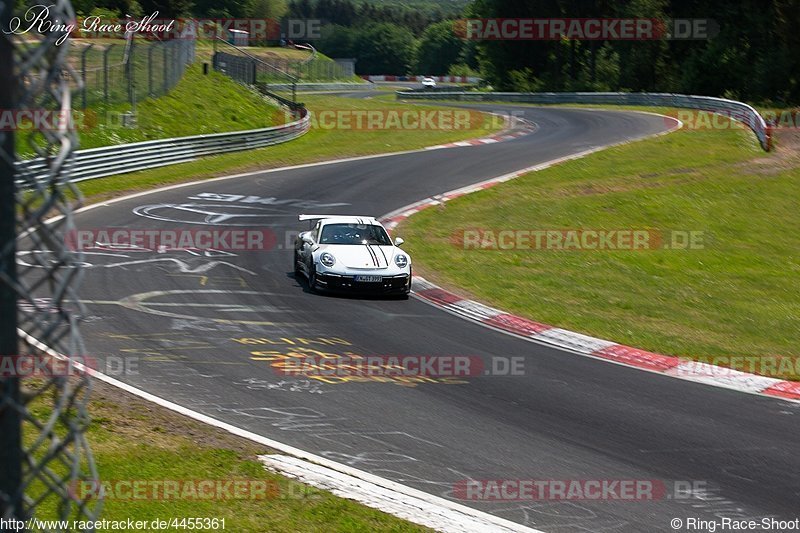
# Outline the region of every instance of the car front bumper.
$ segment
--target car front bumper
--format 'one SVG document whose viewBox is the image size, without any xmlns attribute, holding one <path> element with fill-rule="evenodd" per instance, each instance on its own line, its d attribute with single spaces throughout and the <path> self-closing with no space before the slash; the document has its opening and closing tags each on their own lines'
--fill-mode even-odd
<svg viewBox="0 0 800 533">
<path fill-rule="evenodd" d="M 318 287 L 324 290 L 347 292 L 382 294 L 406 294 L 410 288 L 410 274 L 383 275 L 381 282 L 368 282 L 356 281 L 356 276 L 351 274 L 338 274 L 326 272 L 319 272 L 316 276 Z"/>
</svg>

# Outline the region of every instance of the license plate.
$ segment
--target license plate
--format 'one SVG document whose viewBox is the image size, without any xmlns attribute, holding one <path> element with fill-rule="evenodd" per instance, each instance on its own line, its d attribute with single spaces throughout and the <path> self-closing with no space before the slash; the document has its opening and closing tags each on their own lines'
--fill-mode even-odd
<svg viewBox="0 0 800 533">
<path fill-rule="evenodd" d="M 381 282 L 382 280 L 382 276 L 366 275 L 359 275 L 355 277 L 355 281 L 360 282 Z"/>
</svg>

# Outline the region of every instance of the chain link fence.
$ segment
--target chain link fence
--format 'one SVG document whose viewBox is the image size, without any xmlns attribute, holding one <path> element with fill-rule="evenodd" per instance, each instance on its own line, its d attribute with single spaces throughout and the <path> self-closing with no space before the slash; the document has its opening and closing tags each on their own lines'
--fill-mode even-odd
<svg viewBox="0 0 800 533">
<path fill-rule="evenodd" d="M 115 43 L 96 43 L 81 41 L 74 46 L 75 50 L 70 55 L 70 61 L 77 74 L 85 82 L 76 96 L 77 106 L 83 109 L 101 104 L 134 103 L 145 98 L 161 96 L 169 92 L 181 79 L 187 65 L 195 60 L 195 39 L 177 39 L 166 41 L 145 41 L 132 39 L 130 41 L 120 40 Z"/>
<path fill-rule="evenodd" d="M 334 61 L 327 61 L 316 58 L 311 61 L 294 64 L 290 64 L 289 69 L 295 76 L 304 82 L 317 82 L 341 80 L 351 80 L 353 76 L 349 76 L 345 69 Z"/>
<path fill-rule="evenodd" d="M 308 44 L 299 44 L 294 47 L 299 50 L 305 50 L 309 52 L 309 57 L 303 60 L 289 63 L 286 69 L 292 72 L 292 74 L 304 83 L 311 82 L 315 82 L 332 81 L 352 79 L 352 76 L 340 65 L 335 62 L 322 57 L 312 45 Z"/>
<path fill-rule="evenodd" d="M 97 480 L 97 472 L 84 432 L 89 421 L 87 405 L 91 380 L 82 367 L 57 365 L 57 361 L 73 363 L 85 350 L 76 324 L 83 313 L 76 292 L 80 279 L 81 254 L 68 248 L 65 237 L 74 230 L 73 211 L 79 204 L 80 194 L 69 180 L 77 141 L 76 133 L 68 121 L 54 129 L 38 123 L 33 130 L 16 131 L 9 127 L 0 132 L 0 518 L 6 520 L 2 530 L 58 531 L 75 530 L 55 523 L 30 522 L 35 519 L 68 520 L 93 520 L 100 511 L 100 503 L 89 496 L 81 497 L 73 489 L 79 480 Z M 80 76 L 69 56 L 69 42 L 58 44 L 64 32 L 56 31 L 16 35 L 9 31 L 12 16 L 25 16 L 13 11 L 15 4 L 1 0 L 0 13 L 0 109 L 9 112 L 39 110 L 71 116 L 73 90 L 80 92 Z M 46 163 L 45 172 L 34 179 L 15 165 L 15 135 L 22 135 Z M 47 13 L 44 27 L 56 27 L 76 18 L 69 0 L 56 0 Z M 18 362 L 24 359 L 35 364 L 35 372 L 26 372 Z M 15 181 L 23 181 L 24 187 L 16 187 Z"/>
<path fill-rule="evenodd" d="M 291 109 L 296 110 L 302 108 L 302 104 L 296 104 L 296 86 L 299 79 L 285 71 L 250 54 L 244 50 L 220 39 L 214 43 L 226 47 L 224 52 L 215 50 L 212 60 L 212 65 L 215 70 L 224 74 L 240 83 L 256 87 L 263 93 L 279 101 Z M 280 86 L 282 91 L 287 89 L 291 91 L 291 100 L 276 94 L 272 88 L 273 85 Z"/>
<path fill-rule="evenodd" d="M 213 68 L 242 83 L 257 86 L 269 92 L 291 90 L 293 94 L 292 102 L 297 84 L 342 80 L 353 81 L 353 77 L 348 74 L 345 68 L 333 61 L 321 58 L 315 49 L 309 45 L 297 45 L 298 49 L 309 49 L 309 56 L 302 60 L 294 60 L 272 57 L 268 61 L 253 55 L 246 50 L 231 44 L 219 38 L 215 44 L 217 48 L 221 46 L 222 50 L 215 49 L 213 60 Z"/>
</svg>

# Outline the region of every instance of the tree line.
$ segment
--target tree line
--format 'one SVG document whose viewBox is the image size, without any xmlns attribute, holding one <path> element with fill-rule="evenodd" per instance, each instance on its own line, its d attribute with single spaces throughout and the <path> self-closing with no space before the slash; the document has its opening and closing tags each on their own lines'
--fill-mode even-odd
<svg viewBox="0 0 800 533">
<path fill-rule="evenodd" d="M 162 17 L 196 16 L 203 17 L 248 17 L 314 19 L 322 20 L 322 35 L 313 45 L 331 57 L 355 57 L 358 74 L 478 74 L 497 90 L 524 91 L 648 91 L 686 93 L 727 97 L 763 103 L 800 104 L 800 0 L 550 0 L 472 0 L 467 4 L 414 0 L 423 5 L 359 0 L 74 0 L 79 15 L 100 9 L 135 15 L 159 10 Z M 475 40 L 464 39 L 464 19 L 488 19 L 492 18 L 693 19 L 712 19 L 719 32 L 706 39 L 692 40 Z"/>
<path fill-rule="evenodd" d="M 496 17 L 645 18 L 663 20 L 686 19 L 713 19 L 719 32 L 708 39 L 692 40 L 618 41 L 477 41 L 479 68 L 488 81 L 498 88 L 512 90 L 581 91 L 651 91 L 723 96 L 751 101 L 796 104 L 800 101 L 800 4 L 797 0 L 767 0 L 731 2 L 727 0 L 599 0 L 595 1 L 575 0 L 473 0 L 465 16 L 479 18 Z"/>
<path fill-rule="evenodd" d="M 499 90 L 520 91 L 646 91 L 686 93 L 727 97 L 765 103 L 800 104 L 800 0 L 748 0 L 737 2 L 715 0 L 474 0 L 456 16 L 417 18 L 401 9 L 353 4 L 352 0 L 291 0 L 289 14 L 318 17 L 328 22 L 317 47 L 328 55 L 358 58 L 357 72 L 373 74 L 467 74 L 478 71 L 488 84 Z M 714 31 L 705 38 L 683 40 L 664 37 L 650 40 L 464 40 L 464 19 L 488 19 L 492 18 L 647 19 L 659 21 L 704 19 Z"/>
</svg>

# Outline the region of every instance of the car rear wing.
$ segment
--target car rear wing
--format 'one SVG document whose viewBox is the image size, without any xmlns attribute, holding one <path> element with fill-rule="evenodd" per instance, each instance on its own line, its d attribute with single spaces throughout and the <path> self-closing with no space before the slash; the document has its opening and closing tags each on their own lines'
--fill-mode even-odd
<svg viewBox="0 0 800 533">
<path fill-rule="evenodd" d="M 323 219 L 338 218 L 343 218 L 354 219 L 358 221 L 358 224 L 381 224 L 373 217 L 362 217 L 355 215 L 346 215 L 324 214 L 315 215 L 313 214 L 300 214 L 297 218 L 301 221 L 309 221 L 309 229 L 313 229 L 315 221 Z"/>
<path fill-rule="evenodd" d="M 317 215 L 311 214 L 299 214 L 299 221 L 312 220 L 316 220 L 328 218 L 343 217 L 351 217 L 354 215 L 347 215 L 325 214 L 321 214 Z"/>
</svg>

